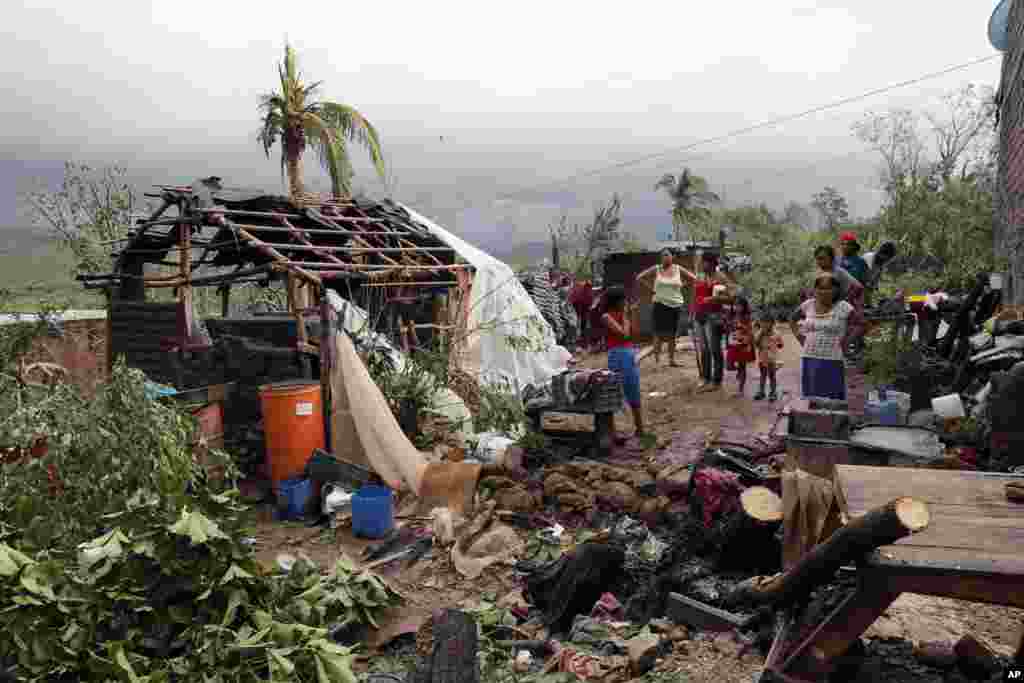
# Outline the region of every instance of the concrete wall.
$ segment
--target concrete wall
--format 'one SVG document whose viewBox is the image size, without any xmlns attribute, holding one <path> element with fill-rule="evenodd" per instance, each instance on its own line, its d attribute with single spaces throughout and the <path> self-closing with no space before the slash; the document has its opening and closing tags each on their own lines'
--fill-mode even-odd
<svg viewBox="0 0 1024 683">
<path fill-rule="evenodd" d="M 92 392 L 98 384 L 106 378 L 107 325 L 105 319 L 71 319 L 63 322 L 51 334 L 38 337 L 34 340 L 31 348 L 23 359 L 26 363 L 45 362 L 62 366 L 67 370 L 69 381 L 88 392 Z M 42 379 L 41 375 L 37 372 L 30 375 L 33 379 Z M 12 322 L 13 325 L 27 325 L 32 323 Z"/>
</svg>

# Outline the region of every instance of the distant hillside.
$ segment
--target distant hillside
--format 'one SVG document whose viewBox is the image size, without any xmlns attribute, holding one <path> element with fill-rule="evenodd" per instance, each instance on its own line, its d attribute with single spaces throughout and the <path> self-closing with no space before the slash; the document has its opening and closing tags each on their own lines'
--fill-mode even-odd
<svg viewBox="0 0 1024 683">
<path fill-rule="evenodd" d="M 2 227 L 0 231 L 0 289 L 10 290 L 13 294 L 13 301 L 0 301 L 0 307 L 21 309 L 31 308 L 41 300 L 47 299 L 74 307 L 94 307 L 99 300 L 98 296 L 87 291 L 71 276 L 72 258 L 70 254 L 60 250 L 49 240 L 47 235 L 37 229 L 18 227 Z"/>
</svg>

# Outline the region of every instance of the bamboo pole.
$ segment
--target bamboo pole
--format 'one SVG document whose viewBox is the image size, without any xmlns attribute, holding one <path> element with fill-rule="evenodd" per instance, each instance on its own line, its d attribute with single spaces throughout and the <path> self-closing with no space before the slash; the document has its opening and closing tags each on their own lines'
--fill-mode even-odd
<svg viewBox="0 0 1024 683">
<path fill-rule="evenodd" d="M 322 251 L 328 253 L 376 253 L 380 252 L 393 253 L 426 252 L 438 251 L 449 252 L 455 251 L 448 247 L 415 247 L 411 248 L 401 247 L 375 247 L 371 246 L 359 247 L 323 246 L 311 244 L 289 244 L 273 242 L 263 242 L 267 245 L 282 250 L 312 251 L 317 252 Z"/>
<path fill-rule="evenodd" d="M 273 258 L 280 264 L 284 265 L 290 264 L 294 271 L 303 277 L 319 286 L 322 286 L 322 282 L 318 276 L 302 267 L 304 264 L 291 264 L 288 259 L 275 249 L 265 244 L 242 228 L 234 226 L 239 235 L 253 243 L 254 246 Z"/>
<path fill-rule="evenodd" d="M 472 268 L 470 264 L 454 264 L 441 266 L 427 265 L 412 266 L 399 264 L 394 265 L 372 264 L 347 264 L 343 265 L 335 264 L 285 260 L 278 263 L 287 266 L 299 266 L 317 270 L 324 270 L 341 269 L 355 271 L 371 270 L 388 271 L 415 271 L 419 270 L 436 271 L 458 270 Z"/>
<path fill-rule="evenodd" d="M 264 217 L 299 219 L 304 217 L 300 214 L 288 213 L 264 212 L 238 210 L 219 208 L 207 208 L 205 209 L 199 209 L 200 212 L 208 214 L 231 216 Z M 389 223 L 387 219 L 364 217 L 333 216 L 329 219 L 341 222 L 348 222 L 368 224 L 379 223 Z M 245 226 L 252 228 L 259 226 Z"/>
<path fill-rule="evenodd" d="M 362 287 L 373 288 L 396 286 L 454 286 L 459 283 L 456 281 L 443 281 L 439 282 L 431 281 L 403 281 L 401 282 L 393 282 L 375 283 L 363 284 Z"/>
<path fill-rule="evenodd" d="M 335 228 L 312 228 L 296 227 L 291 229 L 279 226 L 268 226 L 234 223 L 231 225 L 242 227 L 249 230 L 268 232 L 289 232 L 293 229 L 306 233 L 311 234 L 342 236 L 385 236 L 402 237 L 416 234 L 411 232 L 399 232 L 379 230 L 363 230 L 359 231 L 347 230 L 341 227 Z"/>
</svg>

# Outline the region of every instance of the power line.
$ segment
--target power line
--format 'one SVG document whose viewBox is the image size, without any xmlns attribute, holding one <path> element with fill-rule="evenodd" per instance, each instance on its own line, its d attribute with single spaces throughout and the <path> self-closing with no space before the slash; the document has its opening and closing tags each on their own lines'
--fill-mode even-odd
<svg viewBox="0 0 1024 683">
<path fill-rule="evenodd" d="M 584 178 L 599 175 L 605 172 L 633 166 L 644 162 L 687 151 L 703 145 L 726 140 L 756 131 L 800 119 L 825 111 L 899 89 L 937 78 L 987 62 L 1001 58 L 1001 53 L 958 64 L 948 68 L 844 98 L 796 113 L 757 123 L 722 134 L 702 139 L 677 147 L 578 173 L 560 180 L 550 181 L 534 186 L 521 188 L 510 193 L 499 195 L 496 200 L 510 199 L 522 194 L 552 187 L 557 187 Z M 455 210 L 460 211 L 471 207 L 473 202 Z"/>
</svg>

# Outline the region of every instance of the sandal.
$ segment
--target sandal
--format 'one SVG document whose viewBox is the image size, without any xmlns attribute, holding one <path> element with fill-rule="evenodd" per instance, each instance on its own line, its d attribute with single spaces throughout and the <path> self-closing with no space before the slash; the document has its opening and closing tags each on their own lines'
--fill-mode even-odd
<svg viewBox="0 0 1024 683">
<path fill-rule="evenodd" d="M 764 392 L 762 391 L 758 391 L 753 397 L 754 402 L 755 401 L 760 401 L 765 400 L 766 396 Z"/>
</svg>

